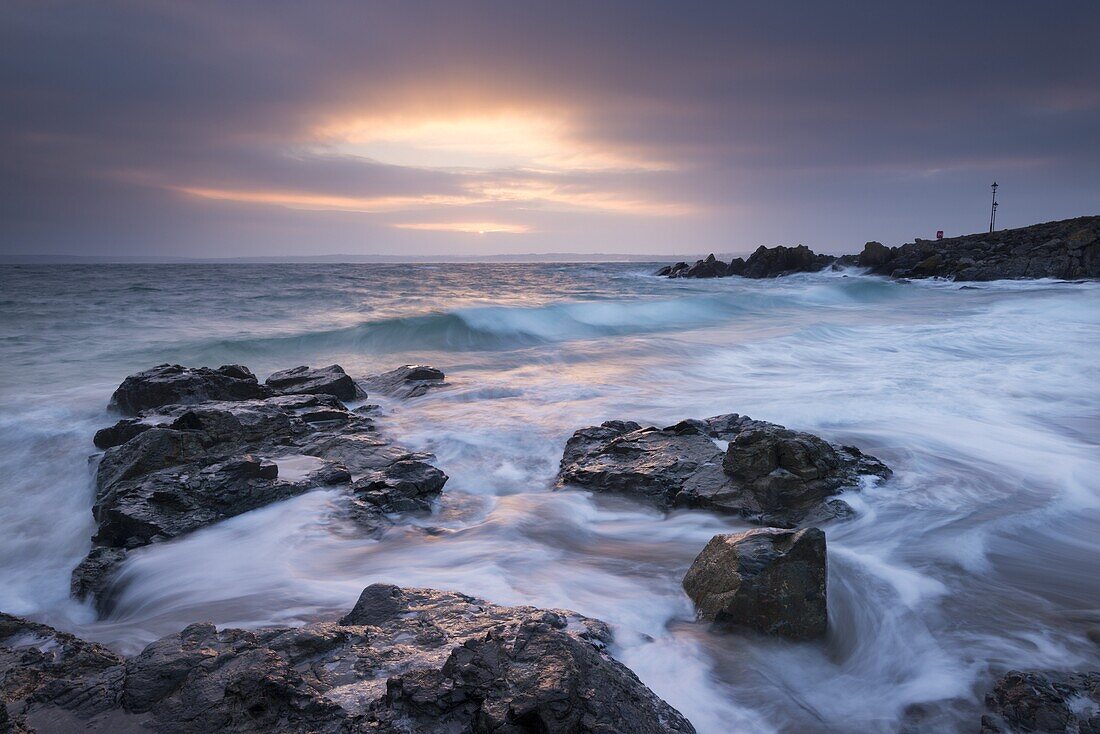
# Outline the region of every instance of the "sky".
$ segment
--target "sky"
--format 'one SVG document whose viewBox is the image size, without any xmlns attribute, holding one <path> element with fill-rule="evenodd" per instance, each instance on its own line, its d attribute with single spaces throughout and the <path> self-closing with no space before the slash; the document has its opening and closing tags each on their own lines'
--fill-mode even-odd
<svg viewBox="0 0 1100 734">
<path fill-rule="evenodd" d="M 301 2 L 85 2 L 5 0 L 0 9 L 0 254 L 200 257 L 352 255 L 479 255 L 550 252 L 667 254 L 746 253 L 761 245 L 804 243 L 820 252 L 856 252 L 868 239 L 897 244 L 944 230 L 948 236 L 988 229 L 991 182 L 1000 183 L 999 228 L 1100 213 L 1100 63 L 1095 55 L 1100 2 L 709 2 L 420 2 Z"/>
</svg>

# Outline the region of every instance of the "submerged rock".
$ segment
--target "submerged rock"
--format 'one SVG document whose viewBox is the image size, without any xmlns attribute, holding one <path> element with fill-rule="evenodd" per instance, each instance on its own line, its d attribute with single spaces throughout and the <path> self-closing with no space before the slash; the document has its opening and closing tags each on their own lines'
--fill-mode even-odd
<svg viewBox="0 0 1100 734">
<path fill-rule="evenodd" d="M 372 418 L 348 410 L 339 399 L 325 392 L 284 395 L 253 400 L 217 401 L 161 406 L 112 429 L 111 442 L 129 432 L 130 439 L 108 448 L 98 464 L 93 512 L 97 525 L 92 552 L 73 572 L 72 591 L 79 599 L 93 594 L 101 611 L 110 607 L 106 594 L 112 575 L 131 549 L 174 538 L 211 524 L 320 487 L 352 484 L 354 473 L 359 481 L 347 499 L 349 515 L 374 533 L 391 524 L 388 513 L 428 510 L 448 478 L 431 464 L 432 456 L 411 452 L 378 435 Z M 295 385 L 311 389 L 327 387 L 315 381 Z M 322 371 L 330 376 L 344 373 L 338 366 Z M 294 469 L 284 475 L 279 469 L 280 462 Z"/>
<path fill-rule="evenodd" d="M 368 396 L 339 365 L 331 365 L 327 367 L 314 369 L 305 365 L 274 373 L 266 379 L 265 384 L 275 392 L 283 395 L 302 394 L 327 394 L 344 401 L 363 400 Z"/>
<path fill-rule="evenodd" d="M 405 365 L 394 370 L 368 378 L 365 382 L 369 387 L 378 392 L 402 399 L 421 396 L 431 389 L 443 386 L 445 377 L 442 371 L 433 367 L 422 365 Z"/>
<path fill-rule="evenodd" d="M 224 401 L 247 400 L 269 397 L 272 393 L 268 388 L 259 384 L 255 376 L 248 368 L 238 365 L 223 366 L 215 370 L 206 367 L 189 368 L 178 365 L 163 364 L 127 377 L 111 397 L 110 407 L 130 416 L 135 416 L 143 411 L 173 404 L 195 403 L 214 400 Z"/>
<path fill-rule="evenodd" d="M 961 281 L 985 281 L 1002 279 L 1045 278 L 1073 279 L 1100 278 L 1100 215 L 1045 223 L 1014 229 L 975 234 L 934 241 L 919 239 L 901 246 L 888 248 L 876 242 L 867 243 L 857 259 L 858 264 L 876 273 L 901 278 L 943 277 Z"/>
<path fill-rule="evenodd" d="M 811 434 L 732 413 L 703 420 L 688 420 L 661 430 L 628 421 L 613 421 L 577 431 L 566 444 L 558 476 L 559 483 L 636 496 L 664 509 L 702 508 L 741 516 L 761 524 L 792 528 L 811 516 L 822 519 L 851 511 L 843 501 L 827 499 L 843 490 L 858 487 L 864 474 L 884 479 L 892 473 L 883 463 L 851 446 L 837 446 Z"/>
<path fill-rule="evenodd" d="M 759 528 L 741 534 L 715 535 L 694 561 L 683 580 L 683 587 L 695 605 L 699 619 L 722 625 L 743 626 L 763 633 L 797 639 L 810 639 L 823 636 L 827 628 L 826 586 L 827 582 L 826 545 L 824 532 L 817 528 L 794 530 Z"/>
<path fill-rule="evenodd" d="M 1067 673 L 1030 671 L 1010 671 L 997 681 L 992 692 L 986 696 L 986 703 L 992 713 L 983 716 L 981 722 L 981 734 L 996 734 L 1065 733 L 1094 734 L 1100 731 L 1100 672 Z"/>
<path fill-rule="evenodd" d="M 187 732 L 379 732 L 396 734 L 414 732 L 589 732 L 692 733 L 692 725 L 606 652 L 611 633 L 603 623 L 568 611 L 499 606 L 456 593 L 377 584 L 364 590 L 354 609 L 338 622 L 320 622 L 294 628 L 280 627 L 249 631 L 195 624 L 150 644 L 143 652 L 124 661 L 110 652 L 45 627 L 7 616 L 0 619 L 0 691 L 20 724 L 67 722 L 71 730 Z M 7 685 L 13 676 L 23 676 L 27 632 L 42 640 L 63 639 L 74 651 L 41 675 L 32 667 L 32 680 L 22 685 Z M 78 665 L 74 644 L 87 646 Z"/>
</svg>

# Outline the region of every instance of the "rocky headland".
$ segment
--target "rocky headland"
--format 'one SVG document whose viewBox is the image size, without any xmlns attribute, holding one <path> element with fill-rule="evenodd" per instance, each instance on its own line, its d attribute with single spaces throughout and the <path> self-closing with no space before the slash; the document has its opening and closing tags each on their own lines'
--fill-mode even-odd
<svg viewBox="0 0 1100 734">
<path fill-rule="evenodd" d="M 1020 228 L 935 240 L 919 240 L 891 248 L 876 242 L 868 242 L 859 254 L 839 256 L 817 254 L 803 245 L 795 247 L 760 247 L 746 260 L 737 257 L 728 263 L 716 259 L 713 254 L 692 264 L 681 262 L 661 268 L 656 275 L 674 278 L 709 278 L 735 276 L 765 278 L 801 272 L 816 272 L 830 266 L 853 266 L 866 268 L 873 273 L 899 278 L 948 278 L 959 281 L 985 281 L 1006 279 L 1053 278 L 1069 280 L 1100 278 L 1100 215 L 1037 224 Z"/>
</svg>

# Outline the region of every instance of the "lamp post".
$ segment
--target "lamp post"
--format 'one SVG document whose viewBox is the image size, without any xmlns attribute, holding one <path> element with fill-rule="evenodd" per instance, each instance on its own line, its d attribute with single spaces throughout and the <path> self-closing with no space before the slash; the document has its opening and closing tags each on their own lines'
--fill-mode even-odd
<svg viewBox="0 0 1100 734">
<path fill-rule="evenodd" d="M 990 225 L 989 231 L 991 234 L 994 230 L 996 210 L 998 205 L 996 198 L 998 185 L 995 181 L 992 185 L 992 199 Z"/>
</svg>

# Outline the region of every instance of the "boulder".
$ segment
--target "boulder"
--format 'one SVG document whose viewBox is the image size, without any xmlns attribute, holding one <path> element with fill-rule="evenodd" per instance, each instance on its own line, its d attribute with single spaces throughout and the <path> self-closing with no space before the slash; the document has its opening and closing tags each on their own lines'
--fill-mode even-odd
<svg viewBox="0 0 1100 734">
<path fill-rule="evenodd" d="M 131 549 L 174 538 L 219 521 L 325 486 L 351 485 L 353 471 L 360 480 L 347 500 L 348 513 L 370 533 L 379 533 L 392 523 L 389 513 L 428 510 L 448 478 L 431 464 L 431 455 L 411 452 L 378 435 L 372 417 L 348 410 L 338 398 L 327 393 L 282 395 L 252 400 L 212 401 L 161 406 L 113 427 L 110 443 L 130 432 L 130 439 L 107 448 L 98 465 L 93 513 L 97 526 L 90 554 L 73 572 L 71 588 L 77 598 L 94 597 L 101 612 L 111 609 L 111 579 Z M 279 462 L 307 466 L 280 477 Z"/>
<path fill-rule="evenodd" d="M 416 732 L 631 732 L 689 734 L 695 730 L 682 715 L 659 698 L 606 652 L 612 637 L 606 624 L 568 611 L 499 606 L 456 593 L 377 584 L 364 590 L 354 609 L 337 622 L 316 622 L 300 627 L 278 627 L 249 631 L 195 624 L 155 642 L 127 661 L 86 642 L 84 663 L 68 662 L 41 675 L 32 667 L 30 683 L 12 686 L 7 683 L 27 675 L 22 658 L 28 631 L 44 642 L 60 638 L 72 647 L 76 638 L 14 618 L 0 618 L 0 688 L 21 722 L 66 722 L 70 730 L 144 731 L 189 733 L 266 731 L 270 734 L 378 732 L 385 734 Z M 3 619 L 11 619 L 14 633 L 5 635 Z"/>
<path fill-rule="evenodd" d="M 633 496 L 665 509 L 700 508 L 741 516 L 755 523 L 791 528 L 808 519 L 824 519 L 851 512 L 845 503 L 828 498 L 846 489 L 858 489 L 865 475 L 885 479 L 891 472 L 883 463 L 854 447 L 833 445 L 814 435 L 733 413 L 702 420 L 687 420 L 667 428 L 645 427 L 631 421 L 612 421 L 577 431 L 566 444 L 558 476 L 559 484 Z"/>
<path fill-rule="evenodd" d="M 883 266 L 893 257 L 893 253 L 892 249 L 885 246 L 878 242 L 871 241 L 866 243 L 863 250 L 858 256 L 858 265 L 863 267 L 874 268 L 879 268 Z"/>
<path fill-rule="evenodd" d="M 749 278 L 768 278 L 800 272 L 817 272 L 828 266 L 835 258 L 828 255 L 818 255 L 804 245 L 789 247 L 780 245 L 770 248 L 761 246 L 746 260 L 742 275 Z"/>
<path fill-rule="evenodd" d="M 368 378 L 365 382 L 371 389 L 384 394 L 403 399 L 417 397 L 426 393 L 431 389 L 442 386 L 446 377 L 442 371 L 433 367 L 422 365 L 405 365 L 388 372 Z"/>
<path fill-rule="evenodd" d="M 265 385 L 277 393 L 284 395 L 307 394 L 327 394 L 344 401 L 363 400 L 368 396 L 338 364 L 315 369 L 303 365 L 274 373 L 265 380 Z"/>
<path fill-rule="evenodd" d="M 238 365 L 222 366 L 216 370 L 204 367 L 190 368 L 177 365 L 163 364 L 127 377 L 111 397 L 109 407 L 126 415 L 135 416 L 145 410 L 172 404 L 196 403 L 213 400 L 231 401 L 264 398 L 272 394 L 268 388 L 259 384 L 255 376 L 245 367 Z"/>
<path fill-rule="evenodd" d="M 986 697 L 986 703 L 991 712 L 981 718 L 981 734 L 994 734 L 1067 733 L 1094 734 L 1100 731 L 1100 671 L 1071 673 L 1031 671 L 1010 671 L 998 680 L 993 689 Z"/>
<path fill-rule="evenodd" d="M 762 633 L 800 640 L 818 638 L 825 634 L 827 627 L 826 587 L 827 583 L 826 545 L 824 532 L 817 528 L 794 529 L 760 528 L 737 534 L 715 535 L 694 561 L 683 580 L 683 587 L 695 605 L 699 619 L 721 625 L 745 627 Z"/>
</svg>

